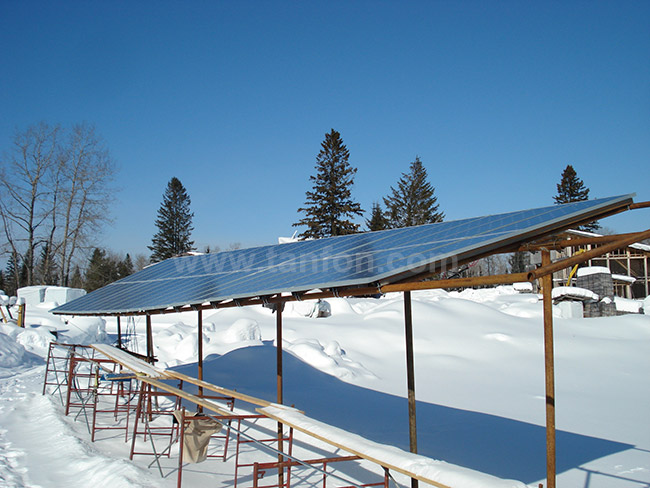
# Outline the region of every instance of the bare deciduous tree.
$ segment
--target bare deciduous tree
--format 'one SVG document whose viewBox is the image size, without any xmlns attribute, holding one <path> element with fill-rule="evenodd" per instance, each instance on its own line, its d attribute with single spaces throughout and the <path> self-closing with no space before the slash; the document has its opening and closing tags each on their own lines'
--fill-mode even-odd
<svg viewBox="0 0 650 488">
<path fill-rule="evenodd" d="M 21 265 L 16 267 L 16 273 L 26 268 L 25 279 L 15 276 L 22 286 L 35 284 L 40 277 L 34 272 L 37 267 L 58 270 L 57 282 L 67 286 L 74 261 L 80 250 L 92 244 L 92 239 L 108 218 L 108 205 L 111 199 L 110 186 L 115 171 L 113 163 L 103 141 L 96 135 L 93 127 L 84 123 L 75 126 L 68 130 L 42 123 L 15 134 L 13 147 L 0 168 L 0 217 L 5 240 L 0 251 L 10 254 Z M 48 249 L 41 253 L 41 259 L 49 262 L 35 263 L 38 249 Z"/>
<path fill-rule="evenodd" d="M 15 135 L 11 153 L 0 167 L 0 211 L 6 242 L 4 251 L 9 251 L 16 262 L 21 261 L 15 268 L 16 282 L 20 282 L 20 268 L 25 266 L 27 283 L 20 283 L 20 285 L 30 285 L 34 283 L 35 256 L 37 247 L 41 244 L 44 233 L 41 228 L 51 214 L 48 202 L 48 184 L 57 158 L 59 126 L 51 127 L 44 122 Z"/>
<path fill-rule="evenodd" d="M 56 252 L 60 266 L 59 282 L 63 285 L 67 285 L 75 255 L 79 249 L 92 243 L 87 241 L 100 230 L 101 226 L 109 220 L 107 207 L 111 199 L 109 184 L 112 180 L 115 169 L 109 154 L 102 141 L 96 136 L 94 128 L 85 124 L 73 126 L 63 150 L 61 170 L 62 170 L 61 203 L 58 208 L 61 212 L 61 221 L 62 227 Z"/>
</svg>

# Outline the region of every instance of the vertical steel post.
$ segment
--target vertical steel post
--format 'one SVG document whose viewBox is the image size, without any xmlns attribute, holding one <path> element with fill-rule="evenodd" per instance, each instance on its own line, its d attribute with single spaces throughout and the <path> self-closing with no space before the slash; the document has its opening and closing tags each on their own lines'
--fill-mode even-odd
<svg viewBox="0 0 650 488">
<path fill-rule="evenodd" d="M 153 351 L 153 337 L 152 330 L 151 315 L 147 313 L 146 316 L 146 342 L 147 360 L 150 364 L 154 364 Z"/>
<path fill-rule="evenodd" d="M 408 394 L 409 429 L 410 449 L 411 453 L 417 453 L 417 439 L 416 414 L 415 381 L 414 358 L 413 335 L 412 318 L 411 295 L 411 291 L 404 291 L 404 311 L 405 327 L 406 349 L 407 376 Z M 411 482 L 412 488 L 418 488 L 418 480 L 412 477 Z"/>
<path fill-rule="evenodd" d="M 545 372 L 546 408 L 546 430 L 547 464 L 547 488 L 556 488 L 556 451 L 555 406 L 554 365 L 554 349 L 552 303 L 552 273 L 542 277 L 544 336 Z M 542 266 L 547 266 L 551 264 L 550 251 L 542 250 Z"/>
<path fill-rule="evenodd" d="M 121 348 L 122 348 L 121 332 L 121 319 L 119 315 L 117 315 L 117 327 L 118 343 L 118 347 Z"/>
<path fill-rule="evenodd" d="M 198 311 L 198 374 L 198 379 L 203 381 L 203 330 L 202 315 L 202 311 L 200 308 Z M 200 396 L 202 396 L 203 391 L 202 387 L 199 387 Z"/>
<path fill-rule="evenodd" d="M 276 352 L 277 374 L 277 404 L 283 404 L 283 373 L 282 354 L 283 350 L 282 337 L 282 312 L 284 304 L 282 303 L 277 303 L 275 308 L 276 316 Z M 277 425 L 278 443 L 278 451 L 283 452 L 283 425 L 279 421 Z M 278 466 L 278 487 L 282 488 L 284 484 L 284 470 L 281 464 Z M 282 454 L 278 454 L 278 464 L 283 462 L 283 458 Z"/>
<path fill-rule="evenodd" d="M 198 348 L 198 362 L 197 360 L 198 368 L 198 379 L 202 381 L 203 379 L 203 331 L 202 314 L 202 310 L 198 309 Z M 203 387 L 199 385 L 198 390 L 199 397 L 203 397 Z M 199 412 L 203 412 L 203 407 L 199 405 Z"/>
</svg>

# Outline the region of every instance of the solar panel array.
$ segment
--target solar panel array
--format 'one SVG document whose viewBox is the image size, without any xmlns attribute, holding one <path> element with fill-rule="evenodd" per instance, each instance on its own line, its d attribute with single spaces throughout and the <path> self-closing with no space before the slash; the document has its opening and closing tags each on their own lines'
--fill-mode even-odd
<svg viewBox="0 0 650 488">
<path fill-rule="evenodd" d="M 452 265 L 455 256 L 471 257 L 489 248 L 521 241 L 552 230 L 563 229 L 584 218 L 597 217 L 632 202 L 631 195 L 626 195 L 482 217 L 390 230 L 357 234 L 209 254 L 170 258 L 52 310 L 59 314 L 91 314 L 132 313 L 229 300 L 266 296 L 284 292 L 302 292 L 315 289 L 327 289 L 360 285 L 384 284 L 441 264 Z"/>
</svg>

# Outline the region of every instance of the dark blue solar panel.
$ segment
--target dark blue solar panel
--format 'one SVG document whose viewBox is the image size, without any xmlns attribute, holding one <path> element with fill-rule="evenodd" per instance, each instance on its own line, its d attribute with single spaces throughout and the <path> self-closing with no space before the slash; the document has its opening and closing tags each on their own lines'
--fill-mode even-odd
<svg viewBox="0 0 650 488">
<path fill-rule="evenodd" d="M 450 267 L 458 256 L 473 257 L 486 249 L 520 241 L 555 230 L 560 230 L 583 218 L 597 217 L 632 202 L 631 195 L 626 195 L 495 215 L 406 228 L 358 234 L 210 254 L 168 259 L 55 309 L 54 313 L 77 314 L 95 314 L 145 311 L 281 293 L 390 282 L 391 278 L 409 276 L 442 264 Z"/>
</svg>

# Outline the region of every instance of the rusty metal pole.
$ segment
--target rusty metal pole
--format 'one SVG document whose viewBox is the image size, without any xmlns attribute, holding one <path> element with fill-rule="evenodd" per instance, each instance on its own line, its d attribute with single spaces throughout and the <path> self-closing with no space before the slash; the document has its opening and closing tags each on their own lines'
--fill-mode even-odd
<svg viewBox="0 0 650 488">
<path fill-rule="evenodd" d="M 283 404 L 283 372 L 282 355 L 283 349 L 282 340 L 282 310 L 285 304 L 281 303 L 276 303 L 276 351 L 277 373 L 277 404 Z M 279 465 L 278 470 L 278 487 L 281 488 L 284 486 L 284 469 L 282 466 L 283 458 L 283 454 L 278 454 L 278 461 Z M 279 421 L 277 425 L 278 443 L 278 451 L 283 452 L 283 425 Z"/>
<path fill-rule="evenodd" d="M 412 318 L 411 295 L 411 291 L 404 291 L 404 309 L 406 348 L 407 375 L 408 393 L 409 429 L 410 451 L 417 454 L 417 439 L 416 414 L 415 381 L 414 358 L 413 335 Z M 418 480 L 412 477 L 411 482 L 411 488 L 418 488 Z"/>
<path fill-rule="evenodd" d="M 117 320 L 117 327 L 118 343 L 118 347 L 121 348 L 122 348 L 121 332 L 121 319 L 119 315 L 118 314 L 116 318 Z"/>
<path fill-rule="evenodd" d="M 197 337 L 198 345 L 198 362 L 197 360 L 198 369 L 197 376 L 199 380 L 203 381 L 203 332 L 202 313 L 202 309 L 199 309 L 197 323 L 198 321 L 198 339 Z M 203 397 L 203 387 L 199 385 L 198 390 L 199 397 Z M 203 407 L 199 405 L 199 412 L 203 412 Z"/>
<path fill-rule="evenodd" d="M 545 373 L 546 407 L 546 436 L 547 458 L 547 488 L 556 488 L 556 450 L 555 405 L 554 364 L 554 349 L 552 303 L 552 274 L 548 274 L 542 278 L 544 331 Z M 551 265 L 550 251 L 542 250 L 542 267 Z"/>
<path fill-rule="evenodd" d="M 147 361 L 151 364 L 153 364 L 153 338 L 152 329 L 151 316 L 148 312 L 146 315 L 146 349 Z"/>
</svg>

